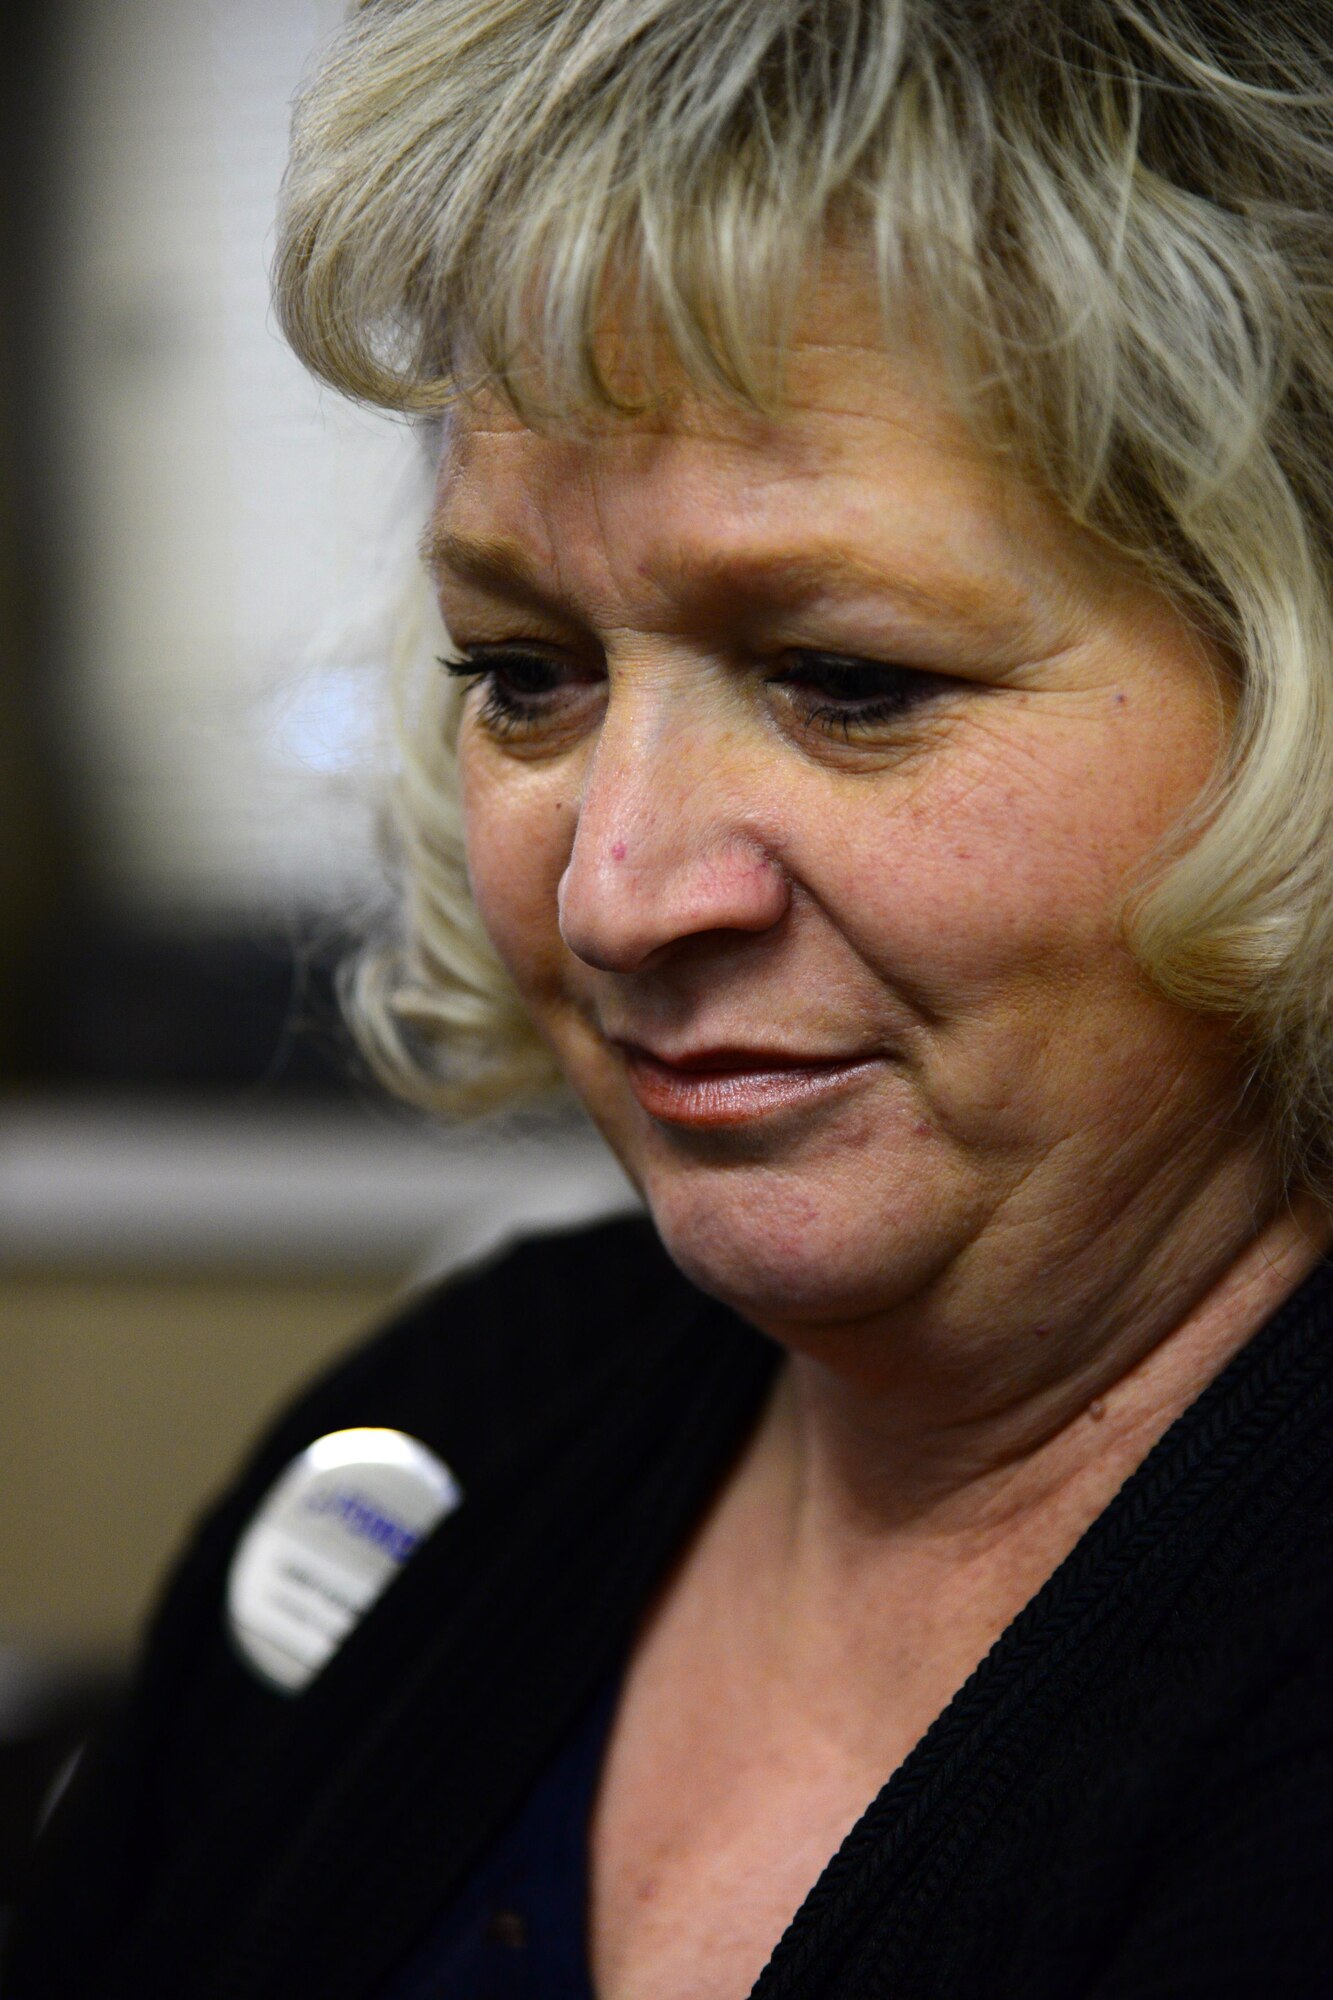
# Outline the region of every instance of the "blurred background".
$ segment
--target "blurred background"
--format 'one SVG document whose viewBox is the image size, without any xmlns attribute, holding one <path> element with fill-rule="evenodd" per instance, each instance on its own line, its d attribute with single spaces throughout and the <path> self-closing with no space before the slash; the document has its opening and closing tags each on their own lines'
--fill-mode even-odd
<svg viewBox="0 0 1333 2000">
<path fill-rule="evenodd" d="M 118 1685 L 164 1562 L 263 1420 L 299 1382 L 391 1310 L 400 1294 L 518 1229 L 628 1204 L 627 1187 L 596 1139 L 573 1121 L 462 1133 L 433 1130 L 389 1106 L 359 1072 L 336 1015 L 331 970 L 388 893 L 375 839 L 382 686 L 389 628 L 426 499 L 424 457 L 406 425 L 343 406 L 308 381 L 277 339 L 266 291 L 290 96 L 343 9 L 335 0 L 10 0 L 10 61 L 0 73 L 3 311 L 0 320 L 0 1456 L 0 1904 L 14 1887 L 26 1828 L 68 1749 Z"/>
</svg>

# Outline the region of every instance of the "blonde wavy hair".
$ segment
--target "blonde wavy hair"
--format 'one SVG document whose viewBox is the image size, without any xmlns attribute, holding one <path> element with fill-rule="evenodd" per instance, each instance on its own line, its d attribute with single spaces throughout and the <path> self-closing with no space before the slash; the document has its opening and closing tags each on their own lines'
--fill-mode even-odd
<svg viewBox="0 0 1333 2000">
<path fill-rule="evenodd" d="M 1234 664 L 1239 696 L 1226 770 L 1125 916 L 1128 945 L 1164 993 L 1240 1023 L 1290 1172 L 1327 1195 L 1333 1188 L 1333 97 L 1322 9 L 1292 0 L 1178 0 L 366 0 L 330 47 L 298 102 L 281 214 L 275 293 L 286 336 L 311 369 L 352 396 L 429 417 L 482 383 L 499 388 L 526 417 L 619 406 L 596 337 L 612 281 L 696 384 L 724 399 L 780 408 L 780 383 L 763 357 L 781 349 L 812 264 L 832 233 L 869 251 L 888 336 L 924 312 L 970 422 L 1069 513 L 1146 569 Z M 458 691 L 437 672 L 412 679 L 404 698 L 397 814 L 406 881 L 401 934 L 364 954 L 353 984 L 354 1013 L 376 1068 L 408 1096 L 453 1111 L 508 1101 L 551 1083 L 553 1067 L 480 926 L 467 892 L 454 775 Z"/>
</svg>

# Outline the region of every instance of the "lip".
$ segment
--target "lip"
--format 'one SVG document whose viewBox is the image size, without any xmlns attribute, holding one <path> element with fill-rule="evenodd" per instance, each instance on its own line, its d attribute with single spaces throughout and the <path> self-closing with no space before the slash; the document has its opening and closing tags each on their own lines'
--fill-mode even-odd
<svg viewBox="0 0 1333 2000">
<path fill-rule="evenodd" d="M 701 1129 L 736 1127 L 832 1096 L 869 1070 L 873 1060 L 865 1055 L 825 1057 L 756 1049 L 720 1048 L 699 1050 L 668 1059 L 632 1043 L 622 1043 L 628 1078 L 638 1102 L 649 1115 L 665 1123 Z"/>
</svg>

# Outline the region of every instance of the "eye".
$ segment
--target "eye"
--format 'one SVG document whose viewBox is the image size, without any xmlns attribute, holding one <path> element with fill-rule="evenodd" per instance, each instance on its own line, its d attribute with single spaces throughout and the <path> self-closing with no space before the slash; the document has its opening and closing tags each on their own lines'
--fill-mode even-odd
<svg viewBox="0 0 1333 2000">
<path fill-rule="evenodd" d="M 439 662 L 451 675 L 480 684 L 484 696 L 478 715 L 484 726 L 500 736 L 551 721 L 564 713 L 570 693 L 583 690 L 600 678 L 568 661 L 532 648 L 509 646 L 467 648 L 456 658 L 441 657 Z"/>
<path fill-rule="evenodd" d="M 939 698 L 952 684 L 946 676 L 893 663 L 827 652 L 806 650 L 790 653 L 782 669 L 769 677 L 771 684 L 782 688 L 804 722 L 851 738 L 856 732 L 900 718 Z"/>
</svg>

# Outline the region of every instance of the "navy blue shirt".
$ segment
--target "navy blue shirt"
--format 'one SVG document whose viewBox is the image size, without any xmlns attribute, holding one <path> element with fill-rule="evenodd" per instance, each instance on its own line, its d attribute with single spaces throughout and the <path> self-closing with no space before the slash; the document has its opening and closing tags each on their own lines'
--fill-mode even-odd
<svg viewBox="0 0 1333 2000">
<path fill-rule="evenodd" d="M 383 2000 L 594 2000 L 589 1965 L 587 1930 L 589 1821 L 618 1688 L 618 1679 L 603 1690 L 536 1784 L 516 1817 L 470 1876 L 425 1943 L 386 1992 Z"/>
</svg>

